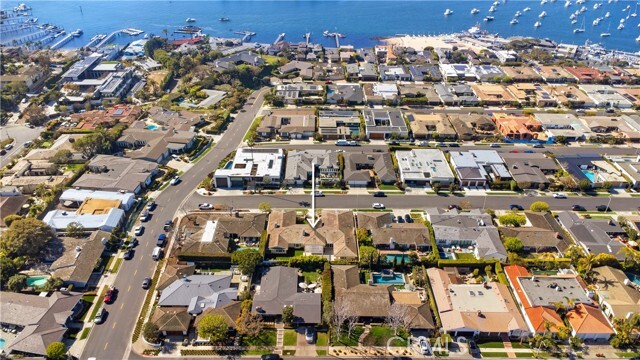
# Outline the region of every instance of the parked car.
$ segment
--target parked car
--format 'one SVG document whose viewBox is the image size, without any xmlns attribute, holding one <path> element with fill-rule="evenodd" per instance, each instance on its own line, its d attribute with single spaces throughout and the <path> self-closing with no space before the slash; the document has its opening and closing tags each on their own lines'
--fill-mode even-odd
<svg viewBox="0 0 640 360">
<path fill-rule="evenodd" d="M 606 205 L 600 205 L 596 206 L 597 211 L 604 212 L 610 212 L 611 210 L 611 208 Z"/>
<path fill-rule="evenodd" d="M 279 360 L 282 358 L 277 354 L 265 354 L 261 356 L 261 360 Z"/>
<path fill-rule="evenodd" d="M 411 214 L 405 214 L 404 218 L 407 223 L 413 223 L 413 220 L 411 216 L 409 215 Z"/>
<path fill-rule="evenodd" d="M 175 176 L 171 179 L 170 184 L 171 185 L 175 186 L 176 185 L 180 182 L 180 177 L 176 175 L 177 176 Z"/>
<path fill-rule="evenodd" d="M 105 304 L 110 304 L 114 302 L 117 296 L 118 291 L 117 288 L 116 288 L 112 286 L 107 291 L 103 300 Z"/>
<path fill-rule="evenodd" d="M 134 228 L 134 234 L 137 236 L 139 236 L 143 234 L 144 230 L 144 226 L 141 225 Z"/>
<path fill-rule="evenodd" d="M 382 191 L 377 191 L 373 193 L 373 196 L 376 197 L 386 197 L 386 194 Z"/>
<path fill-rule="evenodd" d="M 384 204 L 380 203 L 373 203 L 372 208 L 375 209 L 385 209 L 385 208 Z"/>
<path fill-rule="evenodd" d="M 141 213 L 140 220 L 142 222 L 148 222 L 151 217 L 149 211 L 145 210 Z"/>
<path fill-rule="evenodd" d="M 580 205 L 573 205 L 572 207 L 572 211 L 586 211 L 586 208 L 584 206 Z"/>
<path fill-rule="evenodd" d="M 397 218 L 396 217 L 398 223 L 403 223 L 405 222 L 402 216 L 400 215 L 398 215 Z"/>
<path fill-rule="evenodd" d="M 13 148 L 13 144 L 8 144 L 4 146 L 4 149 L 7 150 L 7 151 L 12 149 Z"/>
<path fill-rule="evenodd" d="M 3 147 L 1 150 L 0 148 L 0 155 L 6 155 L 7 152 L 6 151 Z"/>
<path fill-rule="evenodd" d="M 565 194 L 561 193 L 554 193 L 553 196 L 554 198 L 559 199 L 565 199 L 568 197 Z"/>
<path fill-rule="evenodd" d="M 425 338 L 421 338 L 419 343 L 420 351 L 422 355 L 430 355 L 431 353 L 431 349 L 430 345 Z"/>
<path fill-rule="evenodd" d="M 200 210 L 209 210 L 213 209 L 213 205 L 209 203 L 201 203 L 203 204 L 199 204 L 198 206 Z"/>
<path fill-rule="evenodd" d="M 479 355 L 480 352 L 478 347 L 475 341 L 471 340 L 468 342 L 469 350 L 469 351 L 472 356 L 476 356 Z"/>
<path fill-rule="evenodd" d="M 305 339 L 309 344 L 313 344 L 315 340 L 315 334 L 316 336 L 315 328 L 311 326 L 307 326 L 305 330 Z"/>
<path fill-rule="evenodd" d="M 314 196 L 317 197 L 323 197 L 325 196 L 323 192 L 319 190 L 317 190 L 314 192 Z"/>
<path fill-rule="evenodd" d="M 124 260 L 128 260 L 132 259 L 134 254 L 134 250 L 132 248 L 128 248 L 125 252 L 123 256 Z"/>
<path fill-rule="evenodd" d="M 537 143 L 532 146 L 534 148 L 544 148 L 544 145 L 540 143 Z"/>
<path fill-rule="evenodd" d="M 173 225 L 173 224 L 172 220 L 166 220 L 163 227 L 164 231 L 170 231 Z"/>
<path fill-rule="evenodd" d="M 521 211 L 525 209 L 520 205 L 516 204 L 512 204 L 508 207 L 512 210 L 514 210 Z"/>
<path fill-rule="evenodd" d="M 147 277 L 145 277 L 142 283 L 142 288 L 144 289 L 148 289 L 150 287 L 151 283 L 151 278 Z"/>
<path fill-rule="evenodd" d="M 149 212 L 150 211 L 154 210 L 156 206 L 156 202 L 152 200 L 153 201 L 148 202 L 146 206 L 146 208 Z"/>
<path fill-rule="evenodd" d="M 96 314 L 93 320 L 93 321 L 95 324 L 99 324 L 103 323 L 106 318 L 106 312 L 105 308 L 100 308 Z"/>
<path fill-rule="evenodd" d="M 160 234 L 159 234 L 157 239 L 157 243 L 156 245 L 160 247 L 164 247 L 166 242 L 166 234 L 162 233 Z"/>
<path fill-rule="evenodd" d="M 455 210 L 461 210 L 461 207 L 459 205 L 455 204 L 450 204 L 448 207 L 449 210 L 457 209 Z"/>
<path fill-rule="evenodd" d="M 128 248 L 132 248 L 136 247 L 139 243 L 138 239 L 136 238 L 132 238 L 129 243 Z"/>
<path fill-rule="evenodd" d="M 499 148 L 500 146 L 500 144 L 495 143 L 491 143 L 490 146 L 492 148 Z"/>
</svg>

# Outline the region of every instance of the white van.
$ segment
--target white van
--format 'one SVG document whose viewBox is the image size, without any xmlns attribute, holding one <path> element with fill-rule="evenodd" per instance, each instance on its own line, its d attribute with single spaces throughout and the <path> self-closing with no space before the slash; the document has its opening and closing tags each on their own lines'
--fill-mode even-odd
<svg viewBox="0 0 640 360">
<path fill-rule="evenodd" d="M 336 141 L 336 146 L 348 146 L 348 144 L 347 140 L 341 139 Z"/>
<path fill-rule="evenodd" d="M 152 259 L 158 261 L 156 260 L 160 260 L 163 256 L 163 249 L 160 247 L 155 247 L 152 253 Z"/>
</svg>

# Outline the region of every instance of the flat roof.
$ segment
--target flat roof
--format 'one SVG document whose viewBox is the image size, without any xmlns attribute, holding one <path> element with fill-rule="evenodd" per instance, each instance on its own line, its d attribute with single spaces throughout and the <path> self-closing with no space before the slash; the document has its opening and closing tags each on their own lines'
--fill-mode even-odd
<svg viewBox="0 0 640 360">
<path fill-rule="evenodd" d="M 553 306 L 554 303 L 561 302 L 566 303 L 566 298 L 572 299 L 577 303 L 582 303 L 593 304 L 592 300 L 587 296 L 585 290 L 575 277 L 535 276 L 518 277 L 521 287 L 531 306 Z"/>
</svg>

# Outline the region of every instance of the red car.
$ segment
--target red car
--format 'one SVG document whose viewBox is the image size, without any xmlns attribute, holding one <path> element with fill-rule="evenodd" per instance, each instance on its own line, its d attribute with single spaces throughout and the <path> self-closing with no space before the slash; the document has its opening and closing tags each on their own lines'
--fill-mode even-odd
<svg viewBox="0 0 640 360">
<path fill-rule="evenodd" d="M 116 298 L 118 290 L 114 287 L 111 287 L 106 293 L 104 298 L 104 302 L 108 304 L 112 303 Z"/>
</svg>

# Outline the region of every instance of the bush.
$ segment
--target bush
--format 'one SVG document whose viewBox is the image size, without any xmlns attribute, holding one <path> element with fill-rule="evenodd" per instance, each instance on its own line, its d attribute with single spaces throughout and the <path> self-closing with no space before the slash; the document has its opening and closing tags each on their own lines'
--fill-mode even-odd
<svg viewBox="0 0 640 360">
<path fill-rule="evenodd" d="M 326 263 L 326 258 L 319 256 L 297 256 L 289 259 L 289 267 L 295 267 L 300 269 L 304 271 L 315 271 L 323 268 L 325 261 Z"/>
<path fill-rule="evenodd" d="M 537 201 L 533 203 L 532 203 L 530 207 L 530 210 L 536 212 L 547 212 L 551 209 L 550 208 L 549 204 L 543 201 Z"/>
<path fill-rule="evenodd" d="M 499 217 L 499 222 L 504 226 L 509 226 L 518 227 L 524 225 L 526 222 L 526 218 L 524 215 L 516 214 L 506 214 Z"/>
<path fill-rule="evenodd" d="M 148 342 L 153 344 L 157 344 L 160 340 L 160 335 L 161 335 L 160 331 L 158 327 L 155 323 L 149 322 L 148 322 L 144 324 L 142 333 L 145 340 Z"/>
<path fill-rule="evenodd" d="M 515 237 L 506 237 L 504 241 L 504 245 L 507 250 L 511 252 L 520 253 L 523 249 L 523 244 L 521 240 Z"/>
</svg>

